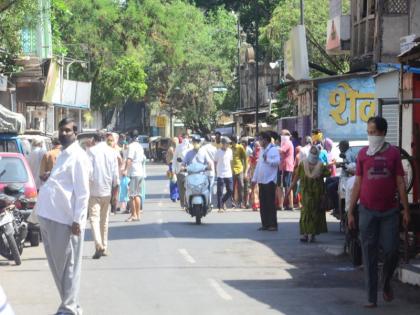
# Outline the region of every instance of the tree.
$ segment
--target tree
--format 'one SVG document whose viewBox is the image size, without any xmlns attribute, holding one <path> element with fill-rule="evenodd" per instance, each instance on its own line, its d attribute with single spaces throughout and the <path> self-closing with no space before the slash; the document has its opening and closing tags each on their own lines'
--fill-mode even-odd
<svg viewBox="0 0 420 315">
<path fill-rule="evenodd" d="M 16 1 L 11 0 L 2 2 L 2 6 L 0 8 L 0 48 L 5 52 L 0 54 L 0 72 L 11 74 L 19 70 L 15 65 L 15 61 L 14 61 L 21 51 L 21 31 L 24 26 L 30 26 L 37 21 L 27 19 L 28 16 L 37 16 L 37 5 L 38 1 L 34 0 L 24 0 Z"/>
<path fill-rule="evenodd" d="M 108 100 L 107 105 L 119 106 L 125 103 L 130 99 L 131 100 L 137 101 L 144 97 L 147 89 L 146 80 L 146 75 L 143 64 L 135 58 L 131 56 L 124 56 L 116 62 L 114 67 L 106 69 L 102 74 L 100 83 L 103 85 L 103 89 L 108 94 L 103 96 Z"/>
</svg>

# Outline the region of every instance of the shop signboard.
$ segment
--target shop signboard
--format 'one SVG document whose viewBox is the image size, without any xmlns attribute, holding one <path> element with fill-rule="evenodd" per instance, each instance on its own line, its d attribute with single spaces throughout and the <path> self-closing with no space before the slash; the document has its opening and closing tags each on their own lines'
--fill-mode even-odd
<svg viewBox="0 0 420 315">
<path fill-rule="evenodd" d="M 367 77 L 357 77 L 318 83 L 318 127 L 323 131 L 324 135 L 335 141 L 345 139 L 354 140 L 366 138 L 366 124 L 368 119 L 377 114 L 377 104 L 375 100 L 375 84 L 373 78 L 369 76 Z"/>
<path fill-rule="evenodd" d="M 166 117 L 164 116 L 157 116 L 156 119 L 156 126 L 159 128 L 165 128 L 166 126 Z"/>
</svg>

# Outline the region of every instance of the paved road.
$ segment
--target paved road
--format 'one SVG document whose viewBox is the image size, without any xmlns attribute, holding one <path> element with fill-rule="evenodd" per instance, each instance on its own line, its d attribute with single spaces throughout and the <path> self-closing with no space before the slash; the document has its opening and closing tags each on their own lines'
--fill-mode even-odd
<svg viewBox="0 0 420 315">
<path fill-rule="evenodd" d="M 87 232 L 84 254 L 81 295 L 82 305 L 86 314 L 145 314 L 149 315 L 180 314 L 218 314 L 285 314 L 289 315 L 306 314 L 419 314 L 420 304 L 418 298 L 420 290 L 402 285 L 397 285 L 397 298 L 394 303 L 380 306 L 377 310 L 364 310 L 361 306 L 364 301 L 362 271 L 352 269 L 346 257 L 330 255 L 341 241 L 342 236 L 337 230 L 338 224 L 331 218 L 329 234 L 321 236 L 318 244 L 300 244 L 298 240 L 298 212 L 279 212 L 279 232 L 259 232 L 259 213 L 248 211 L 209 214 L 202 226 L 196 226 L 190 218 L 168 199 L 167 182 L 162 175 L 165 170 L 163 166 L 149 165 L 148 198 L 141 223 L 124 223 L 126 216 L 120 214 L 112 217 L 110 225 L 110 246 L 111 256 L 95 260 L 90 259 L 94 249 L 90 231 Z M 25 248 L 22 266 L 9 266 L 6 261 L 0 259 L 0 280 L 17 314 L 54 314 L 59 300 L 42 248 Z"/>
</svg>

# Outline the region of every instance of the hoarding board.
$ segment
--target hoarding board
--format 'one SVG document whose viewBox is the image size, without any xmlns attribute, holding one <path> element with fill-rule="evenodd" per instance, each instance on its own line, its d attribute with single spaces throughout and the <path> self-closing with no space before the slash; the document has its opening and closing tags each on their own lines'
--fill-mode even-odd
<svg viewBox="0 0 420 315">
<path fill-rule="evenodd" d="M 289 40 L 286 42 L 284 50 L 285 60 L 285 73 L 286 79 L 300 80 L 305 79 L 309 79 L 309 66 L 307 45 L 306 38 L 306 31 L 304 26 L 298 25 L 292 29 L 289 36 Z"/>
<path fill-rule="evenodd" d="M 377 114 L 377 105 L 375 99 L 375 84 L 372 77 L 359 77 L 357 78 L 352 78 L 319 83 L 317 88 L 318 92 L 318 126 L 323 132 L 325 136 L 334 140 L 351 139 L 351 140 L 366 139 L 366 124 L 368 119 Z"/>
</svg>

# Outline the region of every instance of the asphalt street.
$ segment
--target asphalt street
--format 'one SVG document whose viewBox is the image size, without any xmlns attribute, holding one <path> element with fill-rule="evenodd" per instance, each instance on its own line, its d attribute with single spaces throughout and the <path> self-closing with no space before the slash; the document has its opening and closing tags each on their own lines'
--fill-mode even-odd
<svg viewBox="0 0 420 315">
<path fill-rule="evenodd" d="M 365 301 L 362 270 L 352 268 L 347 257 L 332 255 L 333 249 L 341 246 L 343 236 L 338 230 L 338 224 L 333 218 L 329 218 L 330 233 L 320 236 L 317 244 L 300 244 L 298 232 L 299 212 L 279 212 L 279 232 L 259 232 L 259 213 L 248 211 L 213 212 L 203 219 L 203 225 L 199 226 L 176 204 L 169 200 L 168 182 L 165 178 L 166 166 L 150 164 L 148 168 L 147 189 L 147 199 L 141 222 L 125 223 L 127 215 L 119 214 L 111 217 L 109 238 L 111 255 L 97 260 L 90 259 L 94 251 L 89 223 L 85 241 L 81 292 L 81 303 L 85 314 L 145 314 L 149 315 L 198 314 L 208 315 L 285 314 L 290 315 L 331 314 L 420 314 L 419 289 L 395 283 L 396 301 L 385 305 L 380 297 L 379 309 L 366 311 L 362 306 Z M 17 315 L 54 314 L 59 304 L 59 298 L 49 270 L 42 246 L 35 248 L 25 248 L 21 266 L 15 266 L 0 258 L 0 281 Z"/>
</svg>

